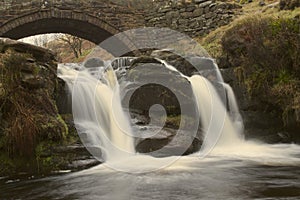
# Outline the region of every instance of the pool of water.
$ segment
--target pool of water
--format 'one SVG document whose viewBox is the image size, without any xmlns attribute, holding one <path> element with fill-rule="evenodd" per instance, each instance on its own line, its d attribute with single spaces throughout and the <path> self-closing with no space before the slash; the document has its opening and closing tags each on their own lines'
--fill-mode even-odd
<svg viewBox="0 0 300 200">
<path fill-rule="evenodd" d="M 143 168 L 143 163 L 138 166 L 133 163 L 128 163 L 131 167 L 131 171 L 124 172 L 112 169 L 109 165 L 103 164 L 84 171 L 49 177 L 39 179 L 23 180 L 10 180 L 4 179 L 0 180 L 0 199 L 86 199 L 121 200 L 126 199 L 139 200 L 162 199 L 171 199 L 178 200 L 185 199 L 189 200 L 208 199 L 300 199 L 300 162 L 296 161 L 290 162 L 284 162 L 275 158 L 270 159 L 251 159 L 228 157 L 214 155 L 201 159 L 194 155 L 180 158 L 170 166 L 148 172 L 135 173 L 135 169 L 137 170 Z M 160 158 L 154 158 L 149 162 L 160 162 Z M 130 160 L 127 162 L 136 162 Z"/>
</svg>

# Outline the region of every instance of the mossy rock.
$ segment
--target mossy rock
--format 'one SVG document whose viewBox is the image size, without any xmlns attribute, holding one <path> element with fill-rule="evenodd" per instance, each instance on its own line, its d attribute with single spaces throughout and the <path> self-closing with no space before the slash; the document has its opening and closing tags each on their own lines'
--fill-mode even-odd
<svg viewBox="0 0 300 200">
<path fill-rule="evenodd" d="M 300 42 L 299 38 L 300 30 L 300 11 L 297 7 L 294 11 L 279 11 L 254 15 L 246 15 L 234 21 L 229 25 L 218 29 L 202 40 L 206 46 L 211 47 L 207 50 L 213 52 L 219 62 L 222 60 L 224 67 L 232 69 L 234 78 L 230 79 L 235 81 L 230 83 L 235 91 L 239 91 L 238 100 L 242 106 L 244 115 L 248 121 L 247 116 L 249 112 L 254 112 L 258 115 L 262 115 L 266 112 L 275 115 L 277 124 L 276 127 L 278 131 L 288 131 L 292 138 L 296 138 L 297 131 L 295 127 L 300 127 L 300 120 L 297 116 L 300 110 L 299 98 L 300 88 L 299 81 L 300 73 L 299 62 L 300 64 L 299 50 Z M 272 132 L 276 134 L 272 128 L 267 128 L 264 132 Z M 274 120 L 273 118 L 267 118 L 266 122 Z M 246 129 L 250 128 L 246 122 Z M 256 124 L 261 123 L 257 120 Z M 291 140 L 296 142 L 296 139 Z M 272 127 L 272 125 L 267 126 Z"/>
<path fill-rule="evenodd" d="M 20 42 L 7 39 L 0 39 L 1 48 L 0 59 L 0 82 L 1 86 L 0 105 L 1 123 L 0 130 L 0 152 L 3 162 L 0 168 L 7 169 L 7 166 L 11 166 L 12 170 L 10 174 L 22 172 L 35 173 L 41 171 L 52 171 L 58 168 L 64 160 L 64 156 L 59 156 L 51 155 L 42 159 L 40 163 L 36 161 L 40 156 L 41 151 L 39 148 L 44 143 L 56 145 L 63 145 L 69 139 L 68 134 L 68 126 L 58 112 L 56 104 L 57 88 L 58 79 L 56 73 L 56 61 L 52 53 L 47 50 Z M 45 170 L 40 170 L 41 162 L 44 166 Z"/>
</svg>

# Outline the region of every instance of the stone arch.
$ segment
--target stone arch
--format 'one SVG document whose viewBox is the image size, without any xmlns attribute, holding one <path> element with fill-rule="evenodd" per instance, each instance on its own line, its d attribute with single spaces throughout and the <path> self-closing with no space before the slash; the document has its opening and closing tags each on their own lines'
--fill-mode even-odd
<svg viewBox="0 0 300 200">
<path fill-rule="evenodd" d="M 5 37 L 13 39 L 19 39 L 30 36 L 39 34 L 52 33 L 66 33 L 74 35 L 90 41 L 96 44 L 100 44 L 101 42 L 117 33 L 122 32 L 119 29 L 107 22 L 100 18 L 89 14 L 85 12 L 67 10 L 51 9 L 45 10 L 39 10 L 24 14 L 11 19 L 7 21 L 0 26 L 0 37 Z M 119 45 L 121 49 L 129 49 L 127 48 L 133 45 L 129 44 L 126 44 L 119 40 L 114 43 Z M 105 49 L 114 55 L 114 52 L 110 51 L 109 46 L 105 48 Z"/>
</svg>

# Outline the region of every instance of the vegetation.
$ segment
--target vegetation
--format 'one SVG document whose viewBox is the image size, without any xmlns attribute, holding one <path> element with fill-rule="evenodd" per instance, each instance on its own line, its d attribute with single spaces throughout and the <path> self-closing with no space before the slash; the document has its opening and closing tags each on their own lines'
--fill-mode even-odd
<svg viewBox="0 0 300 200">
<path fill-rule="evenodd" d="M 299 116 L 300 110 L 300 54 L 300 41 L 299 37 L 300 31 L 300 8 L 293 11 L 275 11 L 253 15 L 248 15 L 244 16 L 227 26 L 218 29 L 210 34 L 201 41 L 212 56 L 217 58 L 221 63 L 221 67 L 235 67 L 235 71 L 236 75 L 242 84 L 246 86 L 249 96 L 261 102 L 271 110 L 282 116 L 284 124 L 287 125 L 291 117 L 297 121 L 296 123 L 300 124 L 300 120 Z"/>
<path fill-rule="evenodd" d="M 257 1 L 246 5 L 243 9 L 246 14 L 228 25 L 215 30 L 204 38 L 198 39 L 213 57 L 217 58 L 221 67 L 233 67 L 238 80 L 246 87 L 248 94 L 251 98 L 259 101 L 270 110 L 281 116 L 286 127 L 293 120 L 300 125 L 300 33 L 300 8 L 290 11 L 279 11 L 273 7 L 260 8 Z M 41 173 L 58 169 L 69 159 L 54 153 L 54 148 L 78 141 L 76 134 L 69 134 L 69 126 L 65 122 L 68 117 L 59 115 L 54 98 L 55 89 L 57 85 L 56 78 L 46 66 L 37 62 L 33 55 L 0 48 L 0 65 L 0 175 L 19 172 L 26 168 L 24 171 L 36 170 Z M 66 36 L 51 42 L 40 40 L 33 41 L 39 45 L 46 46 L 54 51 L 61 57 L 63 62 L 82 62 L 86 55 L 90 54 L 95 45 L 74 36 Z M 181 121 L 184 128 L 190 127 L 195 123 L 192 117 L 179 115 L 175 108 L 170 105 L 166 108 L 169 112 L 166 121 L 166 125 L 173 128 L 178 128 Z M 143 9 L 154 2 L 151 1 L 132 0 L 128 1 L 118 0 L 109 0 L 114 4 Z M 293 9 L 298 1 L 292 0 L 281 0 L 280 6 L 285 9 Z M 153 57 L 143 57 L 133 62 L 131 70 L 139 63 L 154 63 Z M 174 47 L 181 48 L 182 52 L 186 52 L 187 43 L 175 43 Z M 157 5 L 178 3 L 178 1 L 166 1 L 156 0 Z M 167 92 L 163 91 L 167 102 L 172 98 Z M 135 81 L 139 76 L 135 76 L 133 72 L 129 73 Z M 10 5 L 9 1 L 5 1 L 1 7 Z M 186 68 L 185 64 L 175 60 L 178 64 Z M 179 79 L 170 81 L 175 85 Z M 150 91 L 157 92 L 156 88 L 152 87 Z M 152 98 L 142 96 L 146 101 Z M 84 3 L 84 0 L 77 0 L 78 3 Z M 183 4 L 189 1 L 179 1 Z M 239 3 L 248 3 L 243 0 Z M 150 72 L 143 73 L 148 76 Z M 163 120 L 158 118 L 159 123 Z M 75 133 L 73 128 L 71 133 Z"/>
<path fill-rule="evenodd" d="M 83 42 L 84 40 L 78 37 L 71 35 L 65 35 L 59 38 L 59 40 L 60 40 L 68 45 L 69 47 L 72 51 L 75 57 L 75 58 L 79 58 L 79 56 L 82 56 L 82 48 Z"/>
<path fill-rule="evenodd" d="M 85 61 L 89 56 L 89 58 L 96 57 L 100 57 L 104 60 L 112 59 L 113 57 L 112 55 L 103 49 L 93 43 L 86 40 L 80 39 L 82 41 L 80 52 L 79 49 L 75 49 L 78 53 L 77 52 L 78 57 L 76 57 L 76 55 L 70 45 L 59 37 L 55 39 L 50 41 L 49 40 L 46 46 L 54 52 L 57 56 L 60 62 L 65 63 L 73 63 L 71 62 L 77 63 Z"/>
<path fill-rule="evenodd" d="M 278 106 L 283 113 L 284 121 L 287 122 L 288 113 L 299 113 L 299 107 L 300 87 L 300 66 L 299 68 L 300 58 L 299 54 L 300 48 L 300 42 L 299 38 L 300 30 L 300 21 L 298 18 L 266 16 L 253 16 L 243 20 L 238 24 L 227 31 L 224 35 L 221 42 L 223 49 L 226 53 L 230 63 L 234 66 L 241 67 L 237 71 L 242 82 L 246 85 L 249 94 L 253 97 L 257 97 L 269 104 Z M 300 122 L 300 117 L 296 119 Z"/>
<path fill-rule="evenodd" d="M 19 53 L 11 49 L 7 49 L 4 53 L 0 54 L 0 81 L 1 85 L 0 106 L 0 158 L 1 162 L 0 169 L 0 174 L 7 173 L 12 173 L 21 170 L 22 166 L 24 168 L 29 167 L 34 168 L 40 145 L 43 141 L 58 143 L 64 141 L 68 133 L 68 128 L 64 121 L 58 113 L 54 98 L 54 93 L 57 82 L 51 77 L 57 76 L 44 66 L 40 66 L 37 62 L 31 62 L 36 59 L 30 54 Z M 28 170 L 32 171 L 33 169 Z"/>
</svg>

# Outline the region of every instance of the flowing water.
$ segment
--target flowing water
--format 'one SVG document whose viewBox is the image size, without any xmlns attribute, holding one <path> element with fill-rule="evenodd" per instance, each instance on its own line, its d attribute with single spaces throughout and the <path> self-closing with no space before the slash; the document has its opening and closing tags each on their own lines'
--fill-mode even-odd
<svg viewBox="0 0 300 200">
<path fill-rule="evenodd" d="M 243 140 L 243 127 L 236 103 L 231 88 L 225 87 L 231 100 L 229 113 L 212 84 L 207 79 L 198 75 L 188 78 L 191 83 L 197 102 L 203 128 L 203 134 L 204 142 L 200 151 L 191 155 L 182 157 L 176 156 L 157 158 L 135 153 L 134 148 L 133 131 L 138 131 L 131 126 L 128 118 L 121 107 L 118 82 L 111 68 L 106 68 L 98 79 L 92 77 L 87 70 L 77 71 L 63 66 L 60 70 L 60 75 L 68 84 L 73 94 L 73 111 L 76 127 L 83 142 L 91 153 L 98 159 L 104 161 L 104 164 L 79 172 L 45 178 L 28 180 L 12 180 L 0 179 L 0 199 L 117 199 L 196 199 L 300 199 L 300 146 L 292 144 L 280 144 L 272 145 Z"/>
</svg>

